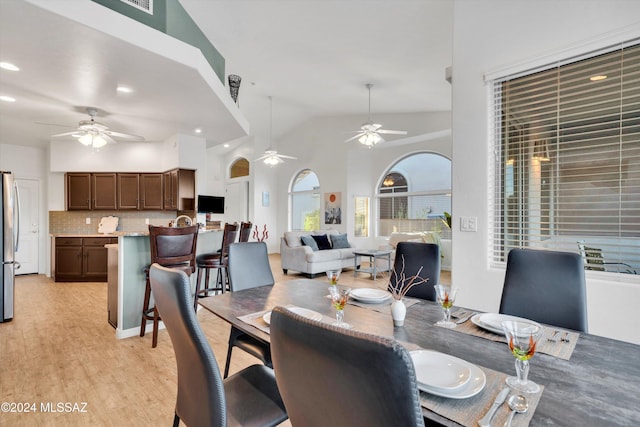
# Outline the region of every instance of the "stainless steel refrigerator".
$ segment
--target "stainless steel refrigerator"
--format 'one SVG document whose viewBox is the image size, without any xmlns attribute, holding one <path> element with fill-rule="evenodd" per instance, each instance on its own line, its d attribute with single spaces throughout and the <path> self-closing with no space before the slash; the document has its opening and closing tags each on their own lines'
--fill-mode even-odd
<svg viewBox="0 0 640 427">
<path fill-rule="evenodd" d="M 0 227 L 0 248 L 2 256 L 2 269 L 0 272 L 0 322 L 8 321 L 13 319 L 14 311 L 14 294 L 15 270 L 19 268 L 19 263 L 15 261 L 15 253 L 18 249 L 19 229 L 19 202 L 18 189 L 12 174 L 9 172 L 0 171 L 1 183 L 1 197 L 0 214 L 2 217 L 2 227 Z"/>
</svg>

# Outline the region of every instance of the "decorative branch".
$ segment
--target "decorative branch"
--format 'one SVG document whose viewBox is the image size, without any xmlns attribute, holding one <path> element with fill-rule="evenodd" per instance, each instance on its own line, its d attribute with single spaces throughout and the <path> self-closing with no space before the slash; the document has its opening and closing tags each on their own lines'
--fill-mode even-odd
<svg viewBox="0 0 640 427">
<path fill-rule="evenodd" d="M 258 241 L 261 242 L 269 238 L 267 227 L 265 223 L 263 229 L 261 236 L 258 231 L 258 227 L 257 224 L 253 233 L 253 238 Z"/>
<path fill-rule="evenodd" d="M 392 285 L 390 280 L 388 287 L 394 299 L 399 300 L 405 297 L 406 293 L 415 286 L 428 282 L 428 278 L 426 279 L 419 276 L 424 266 L 421 266 L 416 275 L 408 277 L 407 278 L 404 271 L 405 269 L 405 263 L 404 256 L 401 254 L 402 266 L 400 273 L 396 272 L 395 267 L 392 271 L 393 276 L 395 279 L 395 285 Z"/>
</svg>

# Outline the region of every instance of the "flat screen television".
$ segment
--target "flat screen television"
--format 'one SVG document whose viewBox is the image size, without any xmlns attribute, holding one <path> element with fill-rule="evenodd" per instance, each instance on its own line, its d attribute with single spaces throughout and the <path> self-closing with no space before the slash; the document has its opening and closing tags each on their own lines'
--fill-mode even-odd
<svg viewBox="0 0 640 427">
<path fill-rule="evenodd" d="M 224 197 L 220 196 L 214 196 L 198 195 L 197 213 L 205 213 L 224 214 Z"/>
</svg>

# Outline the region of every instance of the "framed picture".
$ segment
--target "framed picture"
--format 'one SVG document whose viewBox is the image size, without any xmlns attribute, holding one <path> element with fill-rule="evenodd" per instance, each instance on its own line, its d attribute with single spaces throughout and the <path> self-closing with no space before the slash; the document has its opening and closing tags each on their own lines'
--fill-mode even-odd
<svg viewBox="0 0 640 427">
<path fill-rule="evenodd" d="M 341 217 L 342 213 L 341 208 L 341 195 L 340 191 L 335 193 L 324 193 L 324 215 L 325 219 L 324 224 L 341 224 Z"/>
</svg>

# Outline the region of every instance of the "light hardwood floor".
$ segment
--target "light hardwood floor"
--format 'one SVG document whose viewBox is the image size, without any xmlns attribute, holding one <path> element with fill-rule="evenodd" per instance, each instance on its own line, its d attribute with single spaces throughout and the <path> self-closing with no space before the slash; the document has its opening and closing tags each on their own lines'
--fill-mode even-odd
<svg viewBox="0 0 640 427">
<path fill-rule="evenodd" d="M 166 330 L 160 330 L 158 348 L 151 349 L 151 334 L 117 341 L 113 328 L 107 322 L 106 302 L 107 298 L 106 283 L 56 283 L 42 275 L 17 276 L 15 291 L 15 317 L 11 322 L 0 323 L 0 402 L 15 402 L 17 410 L 26 404 L 36 412 L 16 413 L 0 412 L 0 426 L 76 426 L 171 425 L 176 395 L 176 370 L 174 353 Z M 221 370 L 224 368 L 229 330 L 228 324 L 201 308 L 198 313 L 198 318 L 212 347 Z M 381 288 L 386 280 L 380 277 L 373 283 L 364 273 L 355 279 L 351 271 L 345 271 L 339 280 L 341 284 L 361 283 L 370 286 L 374 283 Z M 231 373 L 258 361 L 242 351 L 233 351 Z M 283 275 L 278 253 L 269 257 L 276 281 L 289 280 L 301 277 L 295 274 Z M 42 412 L 48 408 L 56 409 L 59 402 L 72 404 L 71 409 L 84 409 L 85 412 Z M 450 283 L 450 273 L 443 272 L 441 282 Z M 325 277 L 319 276 L 315 280 L 326 281 Z"/>
</svg>

